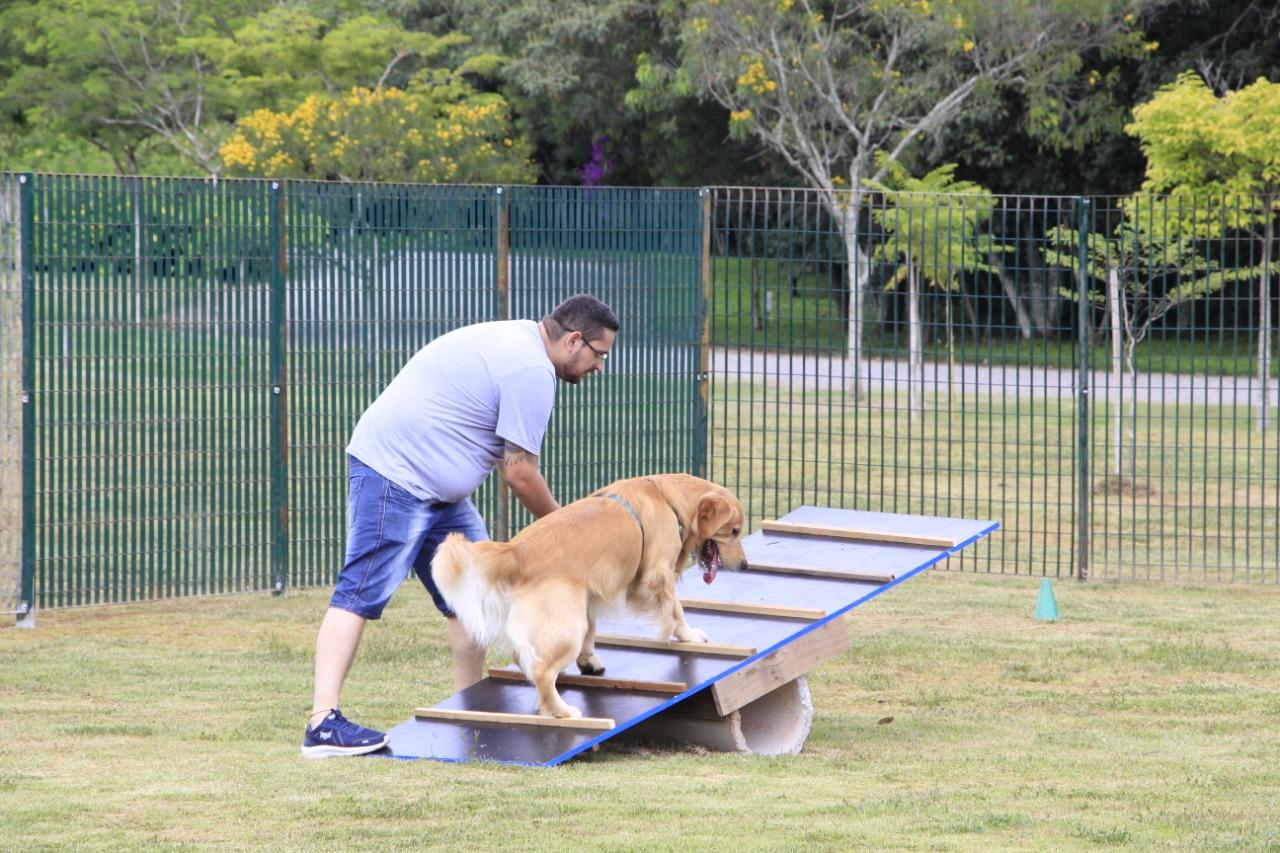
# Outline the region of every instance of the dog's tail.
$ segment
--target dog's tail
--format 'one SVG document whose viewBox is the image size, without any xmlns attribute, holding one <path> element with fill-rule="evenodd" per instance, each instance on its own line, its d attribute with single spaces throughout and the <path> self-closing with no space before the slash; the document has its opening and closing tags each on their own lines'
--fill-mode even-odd
<svg viewBox="0 0 1280 853">
<path fill-rule="evenodd" d="M 439 590 L 473 640 L 485 648 L 506 637 L 505 626 L 511 602 L 511 588 L 518 562 L 510 544 L 494 542 L 469 542 L 461 533 L 451 533 L 437 549 L 431 564 L 432 576 Z"/>
</svg>

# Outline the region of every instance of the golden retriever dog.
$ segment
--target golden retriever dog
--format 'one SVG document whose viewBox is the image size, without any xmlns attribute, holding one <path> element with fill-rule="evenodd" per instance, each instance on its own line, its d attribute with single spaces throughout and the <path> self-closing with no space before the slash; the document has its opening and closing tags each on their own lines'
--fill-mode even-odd
<svg viewBox="0 0 1280 853">
<path fill-rule="evenodd" d="M 745 531 L 743 506 L 730 491 L 709 481 L 680 473 L 619 480 L 534 522 L 508 542 L 468 542 L 460 533 L 448 535 L 432 560 L 432 577 L 468 632 L 480 646 L 509 645 L 518 666 L 537 689 L 539 713 L 552 717 L 580 717 L 580 710 L 565 703 L 554 686 L 558 674 L 575 658 L 582 674 L 602 675 L 605 667 L 594 651 L 596 616 L 625 609 L 653 618 L 663 641 L 707 642 L 705 632 L 688 626 L 674 586 L 693 553 L 709 584 L 721 567 L 735 571 L 747 566 L 740 539 Z"/>
</svg>

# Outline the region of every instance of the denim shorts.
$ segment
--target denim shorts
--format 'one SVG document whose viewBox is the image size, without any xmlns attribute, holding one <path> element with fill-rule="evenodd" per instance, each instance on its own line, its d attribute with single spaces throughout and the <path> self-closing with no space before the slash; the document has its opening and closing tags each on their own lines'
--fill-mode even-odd
<svg viewBox="0 0 1280 853">
<path fill-rule="evenodd" d="M 471 542 L 489 539 L 485 524 L 469 498 L 453 503 L 435 503 L 421 500 L 386 479 L 354 457 L 349 457 L 348 535 L 344 565 L 338 577 L 330 605 L 371 620 L 378 619 L 395 590 L 414 570 L 430 594 L 437 608 L 446 616 L 454 615 L 430 577 L 430 563 L 437 547 L 450 532 L 462 532 Z"/>
</svg>

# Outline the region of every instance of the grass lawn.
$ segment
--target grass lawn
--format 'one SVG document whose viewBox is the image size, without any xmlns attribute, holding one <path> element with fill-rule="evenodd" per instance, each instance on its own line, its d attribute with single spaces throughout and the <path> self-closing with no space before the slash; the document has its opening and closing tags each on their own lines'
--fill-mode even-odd
<svg viewBox="0 0 1280 853">
<path fill-rule="evenodd" d="M 923 411 L 912 419 L 904 394 L 872 391 L 867 405 L 854 404 L 844 393 L 761 382 L 718 382 L 710 395 L 710 478 L 733 490 L 745 504 L 754 529 L 760 520 L 778 517 L 805 503 L 871 511 L 999 520 L 1002 532 L 965 564 L 997 572 L 1073 576 L 1079 563 L 1080 528 L 1087 520 L 1078 510 L 1080 469 L 1075 401 L 1052 397 L 927 394 Z M 1248 406 L 1140 404 L 1126 412 L 1122 480 L 1116 479 L 1113 408 L 1096 400 L 1090 410 L 1087 534 L 1088 562 L 1093 578 L 1278 583 L 1280 575 L 1280 436 L 1257 433 Z"/>
<path fill-rule="evenodd" d="M 606 748 L 551 770 L 369 759 L 303 760 L 297 753 L 309 699 L 313 641 L 328 592 L 226 597 L 42 612 L 35 631 L 0 629 L 0 837 L 11 848 L 449 849 L 1042 850 L 1145 849 L 1280 850 L 1280 667 L 1280 590 L 1264 587 L 1057 583 L 1062 619 L 1053 625 L 1031 620 L 1038 580 L 933 571 L 862 606 L 850 616 L 855 649 L 810 674 L 817 717 L 806 750 L 795 757 L 747 757 L 635 744 Z M 449 690 L 443 627 L 420 588 L 410 584 L 394 599 L 385 621 L 371 626 L 345 692 L 346 711 L 368 725 L 390 726 L 406 718 L 414 704 L 439 701 Z"/>
</svg>

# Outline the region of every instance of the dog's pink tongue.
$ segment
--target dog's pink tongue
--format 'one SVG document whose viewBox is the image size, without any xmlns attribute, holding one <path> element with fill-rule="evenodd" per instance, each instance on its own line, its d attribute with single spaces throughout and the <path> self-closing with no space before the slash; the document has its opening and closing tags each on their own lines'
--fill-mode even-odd
<svg viewBox="0 0 1280 853">
<path fill-rule="evenodd" d="M 705 583 L 709 585 L 714 581 L 719 567 L 718 551 L 713 551 L 708 565 L 704 572 L 703 577 Z"/>
</svg>

